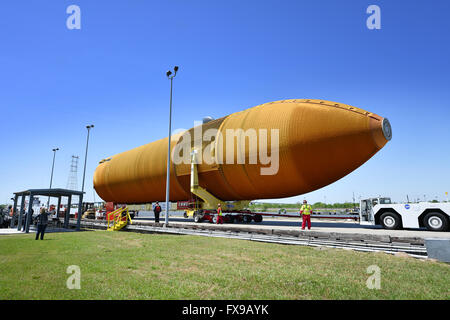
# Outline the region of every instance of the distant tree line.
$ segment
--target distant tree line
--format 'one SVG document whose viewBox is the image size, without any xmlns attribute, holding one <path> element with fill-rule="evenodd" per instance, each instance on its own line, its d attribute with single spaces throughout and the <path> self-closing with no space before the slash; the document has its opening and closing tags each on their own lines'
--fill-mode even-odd
<svg viewBox="0 0 450 320">
<path fill-rule="evenodd" d="M 303 203 L 299 202 L 291 204 L 277 203 L 267 203 L 251 202 L 250 205 L 250 209 L 257 209 L 266 210 L 270 208 L 281 209 L 299 209 Z M 313 209 L 325 209 L 325 208 L 329 209 L 352 208 L 356 206 L 356 204 L 349 202 L 328 204 L 320 202 L 315 203 L 311 205 Z"/>
<path fill-rule="evenodd" d="M 251 209 L 256 210 L 256 209 L 264 211 L 268 209 L 299 209 L 303 203 L 300 202 L 288 204 L 282 203 L 269 203 L 255 202 L 251 202 L 249 206 Z M 350 202 L 338 203 L 328 204 L 321 202 L 317 202 L 311 205 L 313 209 L 350 209 L 355 207 L 359 207 L 359 202 L 358 204 Z M 435 200 L 431 200 L 430 203 L 439 203 L 439 201 Z M 447 201 L 441 201 L 444 203 Z"/>
</svg>

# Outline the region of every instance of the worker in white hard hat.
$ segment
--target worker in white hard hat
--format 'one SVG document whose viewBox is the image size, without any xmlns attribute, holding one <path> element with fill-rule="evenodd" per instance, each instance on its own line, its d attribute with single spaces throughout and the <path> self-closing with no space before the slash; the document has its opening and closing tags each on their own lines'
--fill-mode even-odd
<svg viewBox="0 0 450 320">
<path fill-rule="evenodd" d="M 217 212 L 217 220 L 216 224 L 222 223 L 223 224 L 222 210 L 220 202 L 218 205 Z"/>
<path fill-rule="evenodd" d="M 305 200 L 304 199 L 303 204 L 300 209 L 300 213 L 302 216 L 302 230 L 304 230 L 307 222 L 309 231 L 311 228 L 311 218 L 310 216 L 312 212 L 312 207 L 307 202 L 307 200 Z"/>
</svg>

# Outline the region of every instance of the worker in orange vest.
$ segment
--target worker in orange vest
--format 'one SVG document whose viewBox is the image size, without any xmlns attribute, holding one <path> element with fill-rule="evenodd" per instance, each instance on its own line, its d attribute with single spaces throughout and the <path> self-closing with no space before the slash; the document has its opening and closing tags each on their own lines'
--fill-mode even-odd
<svg viewBox="0 0 450 320">
<path fill-rule="evenodd" d="M 312 229 L 311 228 L 311 218 L 310 216 L 312 212 L 312 208 L 311 205 L 307 204 L 307 201 L 305 200 L 304 199 L 303 204 L 300 209 L 300 213 L 302 216 L 302 230 L 304 230 L 307 222 L 308 226 L 308 230 Z"/>
<path fill-rule="evenodd" d="M 217 220 L 216 224 L 220 224 L 219 223 L 223 224 L 222 210 L 220 202 L 218 205 L 217 212 Z"/>
</svg>

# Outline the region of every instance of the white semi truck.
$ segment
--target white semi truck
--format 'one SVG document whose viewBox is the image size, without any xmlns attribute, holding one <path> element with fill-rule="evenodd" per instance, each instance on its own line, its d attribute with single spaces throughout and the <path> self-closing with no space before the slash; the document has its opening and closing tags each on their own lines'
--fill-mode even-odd
<svg viewBox="0 0 450 320">
<path fill-rule="evenodd" d="M 360 200 L 360 225 L 380 225 L 386 229 L 417 228 L 425 227 L 428 231 L 449 231 L 450 211 L 450 203 L 434 203 L 430 202 L 408 203 L 392 203 L 390 198 L 383 197 Z"/>
</svg>

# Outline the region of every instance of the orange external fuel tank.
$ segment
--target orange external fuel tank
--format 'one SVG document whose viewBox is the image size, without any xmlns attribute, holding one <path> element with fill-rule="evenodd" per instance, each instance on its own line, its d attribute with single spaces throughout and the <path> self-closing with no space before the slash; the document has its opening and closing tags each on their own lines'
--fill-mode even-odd
<svg viewBox="0 0 450 320">
<path fill-rule="evenodd" d="M 170 201 L 186 200 L 190 198 L 190 161 L 179 162 L 179 158 L 190 159 L 187 154 L 194 147 L 202 153 L 204 160 L 198 163 L 199 185 L 221 200 L 247 200 L 280 198 L 308 193 L 332 183 L 353 171 L 369 159 L 391 139 L 392 131 L 388 120 L 370 112 L 344 104 L 321 100 L 297 99 L 270 102 L 205 123 L 184 132 L 172 136 L 171 146 L 172 150 L 170 180 Z M 94 174 L 94 189 L 103 200 L 119 203 L 146 203 L 165 200 L 167 152 L 168 139 L 164 138 L 116 155 L 101 161 Z M 256 134 L 256 143 L 251 143 Z M 189 147 L 181 148 L 188 143 Z"/>
</svg>

